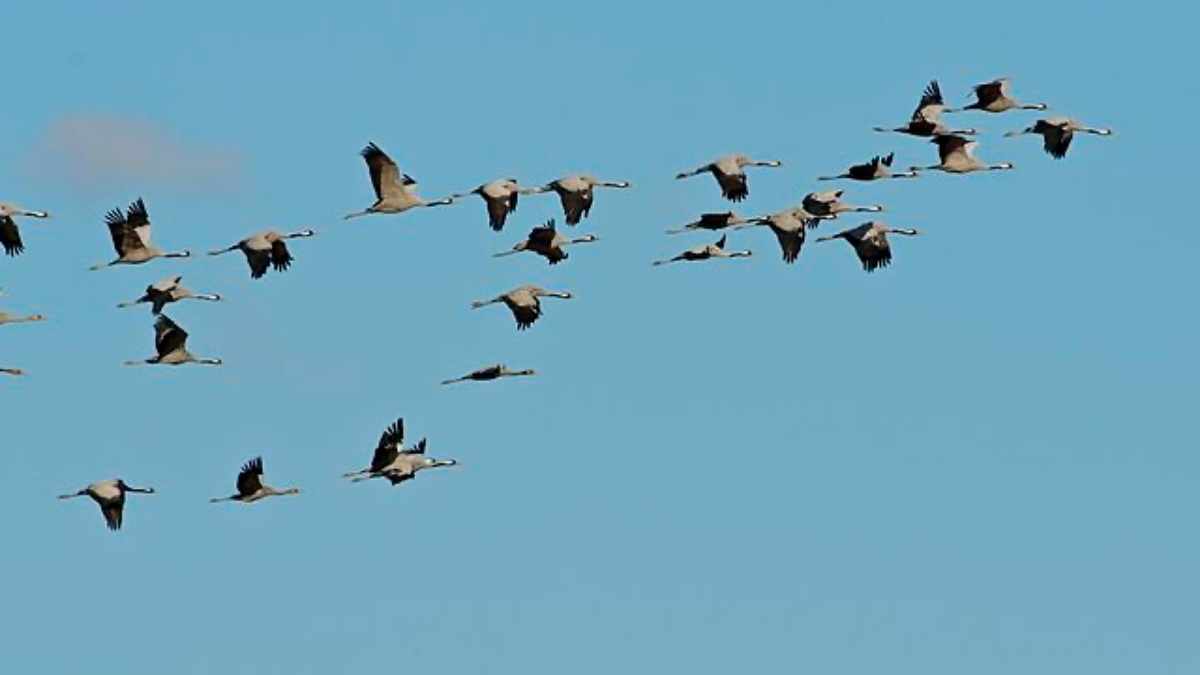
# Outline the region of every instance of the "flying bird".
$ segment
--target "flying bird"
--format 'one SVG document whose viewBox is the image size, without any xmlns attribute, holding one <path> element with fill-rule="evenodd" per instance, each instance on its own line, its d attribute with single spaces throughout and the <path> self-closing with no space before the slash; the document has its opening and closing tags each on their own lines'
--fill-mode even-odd
<svg viewBox="0 0 1200 675">
<path fill-rule="evenodd" d="M 731 154 L 720 157 L 709 163 L 689 171 L 680 172 L 674 178 L 683 179 L 703 173 L 711 173 L 716 180 L 725 198 L 734 202 L 739 202 L 745 199 L 749 193 L 747 179 L 744 169 L 748 167 L 780 167 L 783 162 L 776 160 L 755 160 L 743 154 Z"/>
<path fill-rule="evenodd" d="M 394 161 L 372 141 L 360 153 L 366 162 L 377 199 L 374 204 L 362 211 L 346 215 L 345 219 L 372 214 L 397 214 L 419 207 L 432 207 L 452 204 L 454 199 L 449 197 L 432 201 L 424 201 L 416 192 L 417 181 L 406 173 L 402 173 Z"/>
<path fill-rule="evenodd" d="M 157 315 L 161 313 L 165 305 L 186 299 L 210 301 L 221 301 L 222 297 L 218 294 L 196 293 L 181 285 L 182 276 L 174 276 L 162 279 L 146 287 L 144 294 L 135 300 L 118 304 L 118 308 L 125 308 L 144 303 L 151 304 L 152 314 Z"/>
<path fill-rule="evenodd" d="M 106 215 L 106 224 L 110 232 L 114 248 L 118 257 L 111 262 L 94 265 L 90 269 L 94 271 L 107 267 L 124 264 L 141 264 L 157 258 L 183 258 L 190 257 L 190 251 L 164 252 L 151 242 L 151 223 L 143 199 L 139 197 L 136 201 L 131 203 L 123 214 L 119 208 L 110 210 Z"/>
<path fill-rule="evenodd" d="M 590 175 L 582 174 L 568 176 L 554 180 L 544 186 L 523 190 L 524 194 L 538 194 L 553 191 L 559 195 L 567 225 L 576 225 L 584 218 L 588 217 L 594 198 L 594 187 L 628 188 L 632 185 L 627 181 L 606 181 L 600 180 Z"/>
<path fill-rule="evenodd" d="M 845 173 L 839 175 L 819 177 L 819 180 L 825 181 L 841 179 L 850 179 L 864 181 L 893 178 L 913 178 L 919 176 L 915 171 L 897 172 L 892 172 L 890 168 L 894 160 L 894 152 L 884 156 L 875 156 L 868 162 L 851 166 Z"/>
<path fill-rule="evenodd" d="M 719 213 L 704 213 L 696 220 L 675 229 L 667 229 L 666 234 L 676 234 L 700 230 L 717 231 L 749 222 L 748 220 L 739 216 L 733 211 Z"/>
<path fill-rule="evenodd" d="M 513 370 L 502 364 L 495 364 L 474 371 L 463 376 L 442 381 L 441 384 L 446 385 L 468 381 L 490 381 L 506 377 L 531 376 L 537 374 L 533 369 Z"/>
<path fill-rule="evenodd" d="M 944 125 L 941 120 L 941 115 L 945 109 L 944 102 L 938 81 L 933 80 L 928 85 L 910 119 L 904 126 L 892 128 L 880 127 L 873 127 L 876 132 L 895 132 L 924 137 L 928 137 L 940 134 L 954 133 L 965 135 L 973 135 L 977 131 L 973 129 L 951 130 Z"/>
<path fill-rule="evenodd" d="M 403 448 L 404 432 L 403 418 L 399 418 L 382 433 L 374 452 L 370 465 L 364 469 L 344 474 L 342 476 L 356 482 L 376 478 L 386 478 L 393 486 L 416 477 L 417 472 L 425 469 L 457 465 L 457 461 L 452 459 L 441 460 L 425 457 L 426 439 L 422 439 L 412 448 Z"/>
<path fill-rule="evenodd" d="M 137 493 L 152 494 L 156 491 L 152 488 L 141 488 L 128 485 L 120 478 L 95 482 L 75 493 L 60 495 L 58 499 L 69 499 L 85 496 L 90 497 L 99 507 L 109 529 L 114 531 L 121 529 L 123 518 L 123 511 L 127 493 Z"/>
<path fill-rule="evenodd" d="M 271 230 L 256 233 L 227 248 L 210 251 L 208 255 L 215 256 L 240 249 L 244 254 L 250 270 L 251 279 L 261 279 L 267 272 L 268 267 L 273 267 L 278 273 L 289 269 L 294 259 L 285 240 L 315 236 L 315 231 L 308 229 L 298 231 L 284 234 Z"/>
<path fill-rule="evenodd" d="M 893 258 L 887 236 L 889 234 L 897 234 L 911 236 L 919 235 L 919 230 L 913 229 L 891 228 L 881 222 L 873 221 L 833 235 L 817 238 L 818 242 L 843 239 L 853 247 L 865 271 L 872 272 L 879 268 L 889 266 Z"/>
<path fill-rule="evenodd" d="M 166 365 L 180 365 L 188 363 L 195 363 L 205 365 L 222 365 L 222 360 L 218 358 L 199 358 L 190 353 L 186 348 L 188 333 L 165 315 L 159 315 L 154 323 L 156 356 L 142 360 L 125 361 L 125 365 L 159 364 Z"/>
<path fill-rule="evenodd" d="M 751 219 L 749 223 L 738 226 L 734 229 L 742 229 L 759 226 L 766 226 L 770 228 L 778 240 L 782 253 L 782 258 L 785 263 L 790 264 L 795 262 L 805 241 L 806 230 L 816 226 L 819 220 L 823 218 L 830 218 L 834 216 L 824 216 L 818 217 L 800 208 L 794 208 Z"/>
<path fill-rule="evenodd" d="M 981 171 L 1002 170 L 1011 170 L 1015 166 L 1009 162 L 1003 162 L 995 164 L 986 164 L 974 156 L 974 151 L 979 142 L 969 140 L 961 136 L 949 135 L 935 137 L 930 141 L 938 145 L 939 159 L 939 164 L 922 167 L 910 167 L 912 171 L 929 170 L 939 170 L 947 173 L 962 174 Z"/>
<path fill-rule="evenodd" d="M 450 199 L 455 200 L 474 194 L 480 196 L 485 203 L 488 212 L 490 228 L 498 232 L 502 230 L 506 222 L 507 216 L 515 211 L 518 205 L 519 195 L 526 189 L 521 187 L 516 178 L 503 178 L 491 181 L 466 192 L 451 195 Z"/>
<path fill-rule="evenodd" d="M 571 245 L 598 241 L 598 237 L 590 234 L 575 238 L 568 238 L 556 230 L 554 219 L 550 219 L 544 225 L 533 228 L 526 239 L 514 245 L 511 250 L 494 254 L 494 257 L 502 257 L 525 251 L 531 251 L 546 258 L 550 265 L 554 265 L 570 257 L 563 247 Z"/>
<path fill-rule="evenodd" d="M 680 261 L 700 261 L 715 258 L 726 258 L 749 257 L 753 254 L 748 250 L 738 250 L 730 251 L 725 249 L 727 235 L 723 235 L 717 242 L 691 248 L 671 258 L 667 259 L 654 261 L 651 265 L 658 266 Z"/>
<path fill-rule="evenodd" d="M 1000 78 L 995 80 L 977 85 L 972 89 L 977 100 L 961 108 L 955 109 L 946 109 L 945 112 L 957 112 L 967 110 L 979 110 L 992 113 L 999 113 L 1014 109 L 1033 110 L 1045 110 L 1049 107 L 1044 103 L 1024 104 L 1012 97 L 1010 78 Z"/>
<path fill-rule="evenodd" d="M 5 367 L 0 367 L 0 373 L 15 376 L 20 376 L 26 373 L 22 370 L 17 368 Z"/>
<path fill-rule="evenodd" d="M 833 190 L 835 191 L 809 192 L 803 199 L 802 205 L 803 210 L 814 216 L 835 218 L 843 213 L 856 212 L 881 212 L 885 209 L 880 205 L 859 206 L 851 205 L 841 201 L 844 190 Z"/>
<path fill-rule="evenodd" d="M 45 321 L 46 317 L 42 314 L 16 315 L 0 311 L 0 325 L 19 323 L 38 322 Z"/>
<path fill-rule="evenodd" d="M 570 299 L 574 296 L 569 292 L 563 291 L 549 291 L 541 287 L 530 285 L 524 285 L 492 299 L 484 301 L 476 301 L 471 304 L 472 309 L 477 309 L 495 303 L 504 303 L 511 311 L 516 322 L 518 330 L 525 330 L 534 324 L 542 314 L 540 297 L 550 297 L 564 299 Z"/>
<path fill-rule="evenodd" d="M 256 457 L 243 465 L 237 477 L 236 484 L 236 493 L 227 497 L 210 499 L 211 503 L 227 501 L 237 501 L 243 503 L 252 503 L 271 496 L 292 495 L 301 493 L 298 488 L 290 488 L 278 490 L 262 482 L 263 464 L 261 457 Z"/>
<path fill-rule="evenodd" d="M 0 202 L 0 244 L 8 256 L 17 256 L 24 252 L 24 247 L 19 228 L 13 216 L 23 216 L 42 219 L 49 218 L 49 213 L 42 211 L 29 210 L 11 203 Z"/>
<path fill-rule="evenodd" d="M 1063 117 L 1054 117 L 1037 120 L 1035 124 L 1020 131 L 1006 132 L 1005 137 L 1012 137 L 1027 134 L 1040 134 L 1043 139 L 1043 146 L 1045 151 L 1056 159 L 1064 158 L 1076 132 L 1105 136 L 1112 135 L 1112 129 L 1086 127 L 1075 120 Z"/>
</svg>

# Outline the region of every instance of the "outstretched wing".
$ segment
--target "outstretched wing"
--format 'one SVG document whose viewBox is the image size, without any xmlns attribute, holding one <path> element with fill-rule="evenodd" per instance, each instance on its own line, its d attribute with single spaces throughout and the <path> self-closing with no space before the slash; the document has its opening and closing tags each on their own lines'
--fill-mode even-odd
<svg viewBox="0 0 1200 675">
<path fill-rule="evenodd" d="M 159 315 L 155 322 L 155 330 L 156 334 L 155 343 L 156 351 L 160 357 L 164 356 L 184 347 L 189 334 L 166 315 Z"/>
<path fill-rule="evenodd" d="M 416 445 L 410 448 L 403 450 L 403 454 L 418 455 L 424 455 L 427 447 L 427 438 L 422 438 Z"/>
<path fill-rule="evenodd" d="M 745 173 L 727 174 L 719 172 L 714 174 L 725 198 L 735 203 L 743 200 L 749 195 L 747 177 Z"/>
<path fill-rule="evenodd" d="M 937 145 L 941 162 L 945 163 L 948 158 L 957 153 L 966 152 L 966 148 L 969 142 L 966 138 L 956 135 L 949 134 L 935 136 L 934 141 Z"/>
<path fill-rule="evenodd" d="M 938 80 L 932 80 L 925 89 L 917 107 L 912 114 L 911 120 L 915 122 L 936 122 L 942 111 L 944 103 Z"/>
<path fill-rule="evenodd" d="M 126 227 L 133 232 L 142 248 L 149 245 L 151 241 L 151 225 L 143 199 L 139 197 L 136 201 L 132 202 L 129 206 L 126 213 Z"/>
<path fill-rule="evenodd" d="M 393 193 L 400 188 L 400 181 L 401 175 L 398 167 L 392 159 L 374 143 L 370 142 L 360 153 L 367 164 L 374 190 L 378 199 L 383 199 L 386 194 Z M 416 182 L 406 175 L 403 175 L 405 184 L 412 184 Z"/>
<path fill-rule="evenodd" d="M 123 518 L 123 498 L 104 500 L 104 502 L 99 505 L 103 516 L 109 529 L 115 531 L 121 529 Z"/>
<path fill-rule="evenodd" d="M 534 245 L 548 246 L 552 244 L 557 233 L 554 219 L 550 219 L 544 225 L 532 228 L 527 238 L 529 242 Z"/>
<path fill-rule="evenodd" d="M 593 190 L 590 186 L 580 191 L 560 191 L 560 198 L 567 225 L 576 225 L 589 214 L 594 196 Z"/>
<path fill-rule="evenodd" d="M 0 216 L 0 245 L 2 245 L 5 253 L 10 256 L 14 256 L 18 255 L 24 251 L 24 247 L 17 224 L 11 217 L 7 216 Z"/>
<path fill-rule="evenodd" d="M 275 270 L 280 272 L 285 271 L 290 267 L 291 263 L 294 259 L 291 255 L 286 245 L 286 242 L 281 239 L 277 239 L 272 243 L 270 253 L 270 260 Z"/>
<path fill-rule="evenodd" d="M 496 231 L 501 231 L 505 225 L 508 214 L 516 211 L 519 195 L 519 191 L 513 190 L 507 198 L 503 199 L 497 199 L 489 197 L 485 197 L 485 201 L 489 216 L 489 224 L 492 229 Z"/>
<path fill-rule="evenodd" d="M 123 256 L 127 250 L 133 250 L 142 246 L 140 241 L 129 226 L 123 213 L 120 208 L 108 210 L 105 217 L 105 222 L 109 230 L 114 248 L 118 256 Z"/>
<path fill-rule="evenodd" d="M 716 248 L 720 249 L 724 249 L 726 244 L 727 236 L 728 235 L 724 235 L 714 244 Z"/>
<path fill-rule="evenodd" d="M 404 435 L 404 427 L 403 418 L 399 418 L 382 432 L 371 462 L 371 470 L 379 471 L 391 464 L 399 454 Z"/>
<path fill-rule="evenodd" d="M 989 82 L 980 84 L 974 87 L 974 92 L 980 104 L 985 105 L 1000 98 L 1003 94 L 1006 80 L 1000 79 Z"/>
<path fill-rule="evenodd" d="M 263 465 L 261 457 L 257 457 L 243 464 L 237 478 L 237 490 L 240 495 L 245 496 L 249 496 L 255 493 L 262 488 L 261 477 L 263 473 Z"/>
<path fill-rule="evenodd" d="M 772 228 L 777 238 L 781 248 L 783 261 L 789 264 L 794 263 L 797 259 L 805 239 L 805 229 L 803 226 L 793 231 L 789 231 L 777 228 Z"/>
</svg>

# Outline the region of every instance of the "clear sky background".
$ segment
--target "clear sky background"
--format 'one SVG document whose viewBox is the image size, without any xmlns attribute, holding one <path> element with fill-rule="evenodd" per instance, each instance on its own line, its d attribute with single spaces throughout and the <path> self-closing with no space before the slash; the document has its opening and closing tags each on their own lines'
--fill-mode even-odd
<svg viewBox="0 0 1200 675">
<path fill-rule="evenodd" d="M 866 3 L 528 3 L 200 4 L 39 2 L 6 4 L 0 198 L 53 212 L 50 222 L 24 221 L 25 256 L 0 260 L 3 309 L 48 313 L 49 323 L 0 327 L 0 362 L 31 373 L 1 380 L 5 664 L 19 672 L 327 673 L 336 672 L 541 673 L 1197 673 L 1197 582 L 1196 311 L 1195 173 L 1175 167 L 1199 149 L 1185 130 L 1200 95 L 1178 60 L 1194 39 L 1195 14 L 1166 3 Z M 726 206 L 710 176 L 674 182 L 673 174 L 734 150 L 785 162 L 751 174 L 746 215 L 784 208 L 820 186 L 813 178 L 894 149 L 900 166 L 935 162 L 932 144 L 869 129 L 906 120 L 928 79 L 937 77 L 950 103 L 966 103 L 970 84 L 1009 75 L 1019 96 L 1117 132 L 1113 138 L 1080 137 L 1062 162 L 1043 155 L 1038 138 L 1002 139 L 1037 113 L 963 114 L 950 120 L 982 129 L 981 158 L 1016 162 L 1012 172 L 843 186 L 852 202 L 886 204 L 889 224 L 922 228 L 923 237 L 896 239 L 893 267 L 865 275 L 846 243 L 807 244 L 797 264 L 786 267 L 768 230 L 732 233 L 730 246 L 754 249 L 754 258 L 652 269 L 649 262 L 716 237 L 666 237 L 661 231 Z M 434 197 L 510 174 L 534 185 L 577 170 L 634 182 L 635 190 L 599 192 L 590 218 L 574 231 L 602 237 L 553 270 L 535 255 L 491 259 L 559 209 L 555 196 L 527 197 L 501 235 L 488 230 L 482 202 L 342 222 L 373 199 L 358 149 L 375 140 Z M 265 227 L 317 227 L 319 236 L 293 243 L 293 270 L 252 282 L 239 254 L 86 272 L 113 255 L 102 213 L 144 195 L 162 247 L 207 251 Z M 113 307 L 169 273 L 229 301 L 172 306 L 198 354 L 225 358 L 224 368 L 122 368 L 121 360 L 153 354 L 150 312 Z M 381 429 L 400 414 L 433 455 L 462 462 L 400 486 L 345 483 L 339 474 L 365 465 Z M 574 301 L 546 301 L 543 321 L 520 335 L 502 306 L 471 312 L 468 303 L 529 282 L 576 293 Z M 92 503 L 53 497 L 113 475 L 160 492 L 130 498 L 123 532 L 109 533 Z M 238 465 L 261 453 L 271 484 L 305 491 L 251 506 L 205 503 L 230 492 Z M 441 389 L 436 382 L 497 361 L 539 369 L 539 377 Z"/>
</svg>

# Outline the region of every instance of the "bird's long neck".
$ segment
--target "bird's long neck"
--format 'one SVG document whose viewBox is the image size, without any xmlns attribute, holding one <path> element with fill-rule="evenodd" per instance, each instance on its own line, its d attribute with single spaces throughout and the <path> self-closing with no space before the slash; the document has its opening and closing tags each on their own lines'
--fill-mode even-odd
<svg viewBox="0 0 1200 675">
<path fill-rule="evenodd" d="M 1032 104 L 1022 104 L 1018 107 L 1025 110 L 1036 110 L 1043 111 L 1047 109 L 1049 105 L 1042 103 L 1034 103 Z"/>
<path fill-rule="evenodd" d="M 236 500 L 240 495 L 232 495 L 234 496 L 210 498 L 209 503 L 217 503 Z"/>
<path fill-rule="evenodd" d="M 221 296 L 217 294 L 194 294 L 187 296 L 193 299 L 209 301 L 218 301 L 222 300 Z"/>
<path fill-rule="evenodd" d="M 472 309 L 477 309 L 486 306 L 504 301 L 504 297 L 497 297 L 492 299 L 484 301 L 476 301 L 472 302 Z"/>
<path fill-rule="evenodd" d="M 191 252 L 187 250 L 181 250 L 183 251 L 170 252 L 163 254 L 162 257 L 169 258 L 186 258 L 191 256 Z"/>
<path fill-rule="evenodd" d="M 904 171 L 893 172 L 887 177 L 892 178 L 914 178 L 919 176 L 918 171 L 914 168 L 910 168 L 910 170 Z"/>
<path fill-rule="evenodd" d="M 209 251 L 208 255 L 212 256 L 216 256 L 220 255 L 237 250 L 241 247 L 240 243 L 221 249 L 217 249 Z"/>
<path fill-rule="evenodd" d="M 59 495 L 57 499 L 69 499 L 88 495 L 87 489 L 83 489 L 73 493 Z"/>
<path fill-rule="evenodd" d="M 909 228 L 889 228 L 887 233 L 909 236 L 914 236 L 918 234 L 917 230 Z"/>
<path fill-rule="evenodd" d="M 591 243 L 597 241 L 596 237 L 590 236 L 583 236 L 578 238 L 570 239 L 566 244 L 572 244 Z"/>
<path fill-rule="evenodd" d="M 457 460 L 448 459 L 440 459 L 434 460 L 428 465 L 431 468 L 454 466 L 457 464 Z"/>
<path fill-rule="evenodd" d="M 1107 128 L 1102 128 L 1080 127 L 1078 131 L 1085 133 L 1108 136 L 1112 134 L 1112 130 Z"/>
<path fill-rule="evenodd" d="M 725 253 L 726 257 L 734 258 L 741 257 L 748 257 L 752 256 L 752 252 L 749 250 L 742 250 L 738 251 L 730 251 Z"/>
<path fill-rule="evenodd" d="M 437 200 L 427 201 L 422 204 L 422 206 L 427 207 L 434 207 L 448 205 L 454 203 L 454 198 L 451 196 L 443 198 Z"/>
<path fill-rule="evenodd" d="M 213 358 L 193 358 L 192 361 L 197 364 L 202 365 L 218 366 L 223 364 L 223 361 L 221 359 Z"/>
</svg>

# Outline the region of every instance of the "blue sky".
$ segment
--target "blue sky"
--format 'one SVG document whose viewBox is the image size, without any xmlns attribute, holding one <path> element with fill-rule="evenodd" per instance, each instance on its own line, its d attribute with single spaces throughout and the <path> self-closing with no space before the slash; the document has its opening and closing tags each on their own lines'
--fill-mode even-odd
<svg viewBox="0 0 1200 675">
<path fill-rule="evenodd" d="M 7 34 L 0 198 L 53 212 L 52 221 L 25 224 L 26 255 L 0 261 L 0 308 L 48 313 L 49 323 L 0 328 L 0 364 L 27 368 L 30 377 L 0 381 L 6 513 L 5 660 L 22 672 L 77 672 L 100 658 L 122 673 L 329 673 L 401 668 L 452 673 L 644 672 L 1194 673 L 1200 664 L 1194 632 L 1200 547 L 1194 541 L 1197 338 L 1190 174 L 1153 172 L 1164 160 L 1195 155 L 1195 141 L 1172 124 L 1200 101 L 1175 58 L 1197 17 L 1164 2 L 1104 8 L 1073 2 L 996 4 L 933 3 L 920 15 L 896 3 L 736 3 L 659 7 L 644 3 L 490 5 L 369 3 L 348 7 L 39 3 L 0 10 Z M 1034 112 L 954 117 L 983 131 L 980 157 L 1017 163 L 1015 172 L 846 186 L 851 201 L 886 204 L 886 221 L 925 232 L 896 242 L 893 267 L 867 276 L 844 243 L 807 244 L 796 266 L 784 266 L 769 231 L 732 233 L 730 246 L 755 250 L 754 259 L 654 268 L 648 262 L 716 237 L 665 237 L 661 230 L 726 207 L 710 177 L 674 182 L 674 173 L 734 150 L 785 162 L 751 174 L 747 215 L 781 209 L 820 185 L 813 178 L 894 149 L 900 165 L 933 163 L 936 149 L 919 139 L 871 133 L 870 126 L 904 122 L 928 79 L 938 77 L 950 102 L 965 102 L 970 84 L 1008 74 L 1020 96 L 1117 132 L 1113 138 L 1081 137 L 1060 163 L 1043 154 L 1037 138 L 1001 139 L 1036 118 Z M 375 140 L 434 197 L 508 174 L 536 184 L 576 170 L 634 182 L 635 190 L 602 192 L 578 232 L 602 237 L 553 270 L 535 255 L 491 259 L 559 209 L 553 196 L 526 198 L 501 235 L 488 230 L 482 203 L 341 222 L 373 198 L 357 149 Z M 269 226 L 320 230 L 293 245 L 294 268 L 253 283 L 236 255 L 86 272 L 111 254 L 103 211 L 144 196 L 161 246 L 207 251 Z M 229 301 L 178 305 L 168 312 L 190 331 L 193 351 L 226 359 L 223 369 L 122 369 L 120 361 L 153 353 L 150 313 L 113 307 L 169 273 Z M 365 463 L 381 429 L 399 414 L 436 455 L 462 462 L 394 489 L 338 478 Z M 467 303 L 527 282 L 575 292 L 522 335 L 501 307 L 471 312 Z M 115 475 L 160 491 L 130 498 L 123 532 L 107 532 L 93 504 L 56 502 L 52 496 Z M 261 453 L 270 483 L 303 488 L 305 494 L 246 507 L 205 503 L 229 492 L 238 465 Z M 436 382 L 495 361 L 539 369 L 539 377 L 439 389 Z M 155 152 L 113 158 L 128 136 Z"/>
</svg>

